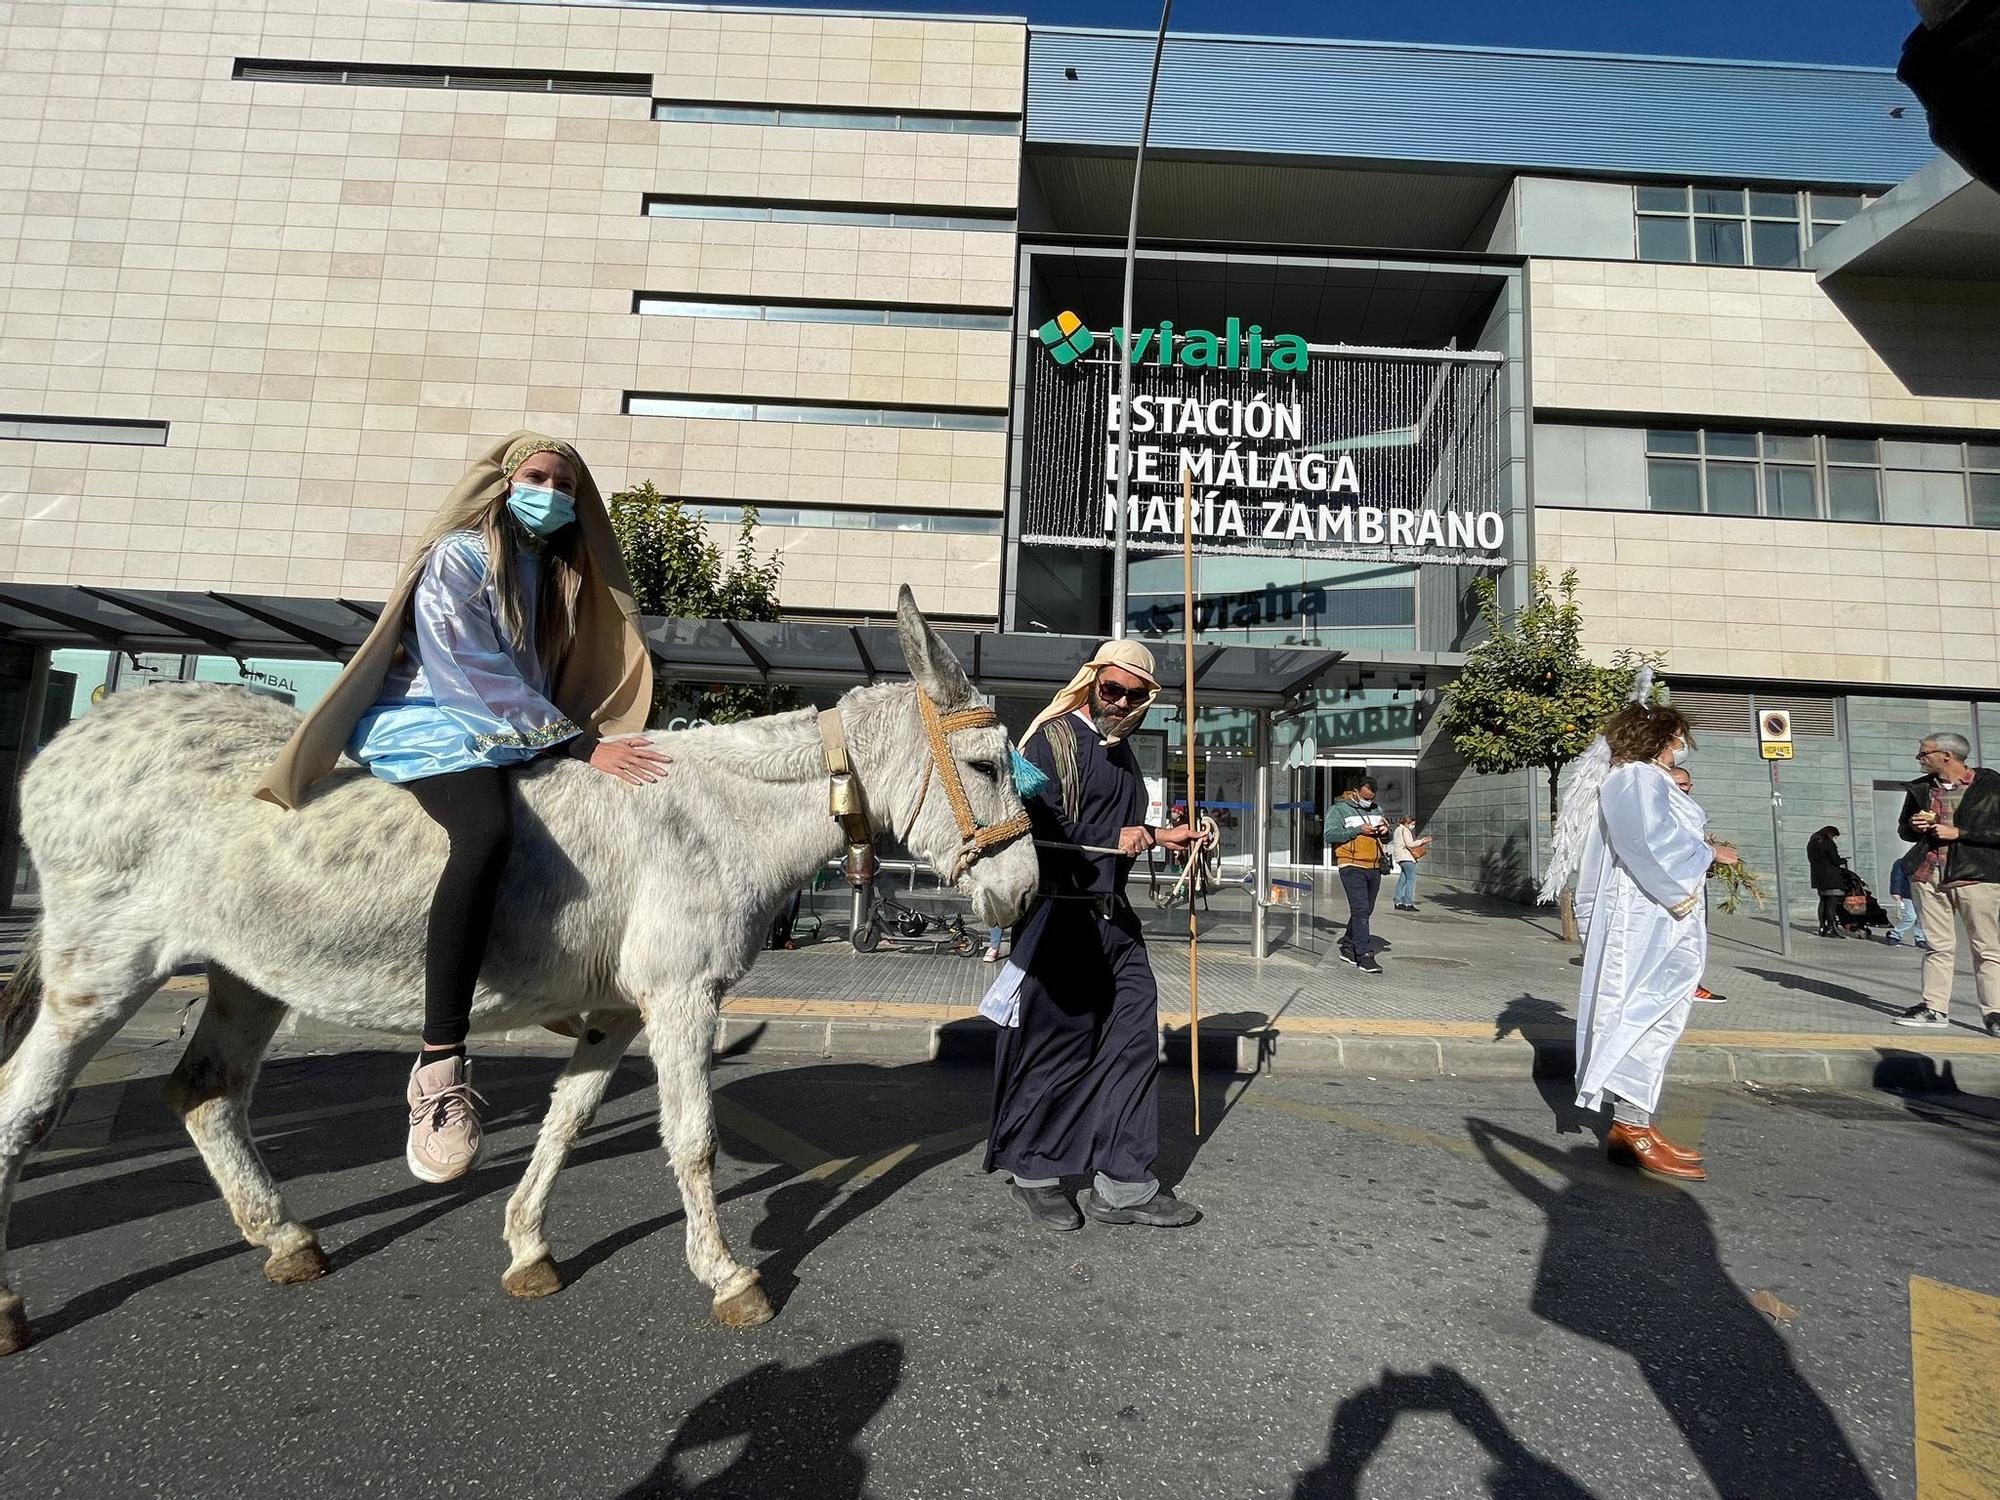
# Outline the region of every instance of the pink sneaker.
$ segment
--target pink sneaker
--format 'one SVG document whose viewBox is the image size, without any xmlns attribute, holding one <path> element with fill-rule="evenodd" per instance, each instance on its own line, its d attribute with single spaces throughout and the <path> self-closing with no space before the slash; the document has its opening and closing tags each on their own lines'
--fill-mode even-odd
<svg viewBox="0 0 2000 1500">
<path fill-rule="evenodd" d="M 405 1163 L 416 1178 L 429 1183 L 445 1183 L 467 1174 L 477 1162 L 482 1143 L 482 1130 L 473 1102 L 484 1102 L 469 1085 L 469 1060 L 459 1053 L 431 1064 L 414 1064 L 406 1093 L 411 1116 Z"/>
</svg>

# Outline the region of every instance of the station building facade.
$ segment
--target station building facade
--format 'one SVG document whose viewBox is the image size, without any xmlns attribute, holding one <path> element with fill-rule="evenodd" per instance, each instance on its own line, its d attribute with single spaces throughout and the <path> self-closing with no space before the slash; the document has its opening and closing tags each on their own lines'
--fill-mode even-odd
<svg viewBox="0 0 2000 1500">
<path fill-rule="evenodd" d="M 479 446 L 521 425 L 575 438 L 607 491 L 650 481 L 728 533 L 748 506 L 783 559 L 782 606 L 798 619 L 885 619 L 903 581 L 942 624 L 1085 635 L 1111 626 L 1115 389 L 1127 359 L 1136 396 L 1127 626 L 1137 636 L 1180 633 L 1179 465 L 1199 462 L 1196 626 L 1211 641 L 1317 644 L 1347 653 L 1310 711 L 1281 726 L 1282 860 L 1322 857 L 1316 809 L 1366 767 L 1436 832 L 1444 872 L 1515 890 L 1537 869 L 1539 778 L 1471 776 L 1435 732 L 1437 693 L 1478 633 L 1477 582 L 1517 605 L 1534 567 L 1576 572 L 1591 650 L 1654 650 L 1701 731 L 1700 796 L 1757 868 L 1771 868 L 1770 785 L 1751 731 L 1756 707 L 1790 708 L 1799 740 L 1784 775 L 1787 868 L 1802 875 L 1804 834 L 1831 822 L 1871 881 L 1895 851 L 1884 822 L 1918 733 L 1956 727 L 1988 754 L 2000 746 L 2000 204 L 1931 149 L 1919 104 L 1884 70 L 1225 37 L 1171 38 L 1147 158 L 1133 330 L 1120 328 L 1123 232 L 1152 38 L 983 18 L 465 0 L 255 0 L 228 6 L 17 4 L 0 99 L 0 645 L 13 761 L 98 695 L 165 676 L 213 676 L 310 702 L 336 668 L 310 622 L 378 602 L 437 500 Z M 298 624 L 299 649 L 237 660 L 230 648 L 147 652 L 148 624 L 200 605 Z M 1220 713 L 1195 726 L 1209 796 L 1239 802 L 1251 770 L 1247 725 Z"/>
</svg>

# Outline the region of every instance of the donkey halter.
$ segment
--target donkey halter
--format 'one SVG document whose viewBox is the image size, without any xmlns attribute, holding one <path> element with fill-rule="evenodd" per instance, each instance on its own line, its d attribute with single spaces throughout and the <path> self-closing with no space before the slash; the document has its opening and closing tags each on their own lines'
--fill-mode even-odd
<svg viewBox="0 0 2000 1500">
<path fill-rule="evenodd" d="M 903 825 L 903 838 L 913 829 L 934 777 L 943 787 L 962 840 L 948 870 L 941 872 L 954 884 L 982 857 L 1026 835 L 1032 826 L 1025 811 L 994 825 L 981 827 L 972 813 L 955 760 L 950 753 L 948 736 L 961 731 L 997 727 L 1000 722 L 993 708 L 981 706 L 943 715 L 921 686 L 914 688 L 931 755 L 914 803 Z M 851 884 L 865 884 L 872 879 L 874 826 L 847 754 L 840 712 L 831 708 L 820 713 L 819 726 L 828 767 L 830 813 L 842 826 L 849 848 L 845 875 Z"/>
</svg>

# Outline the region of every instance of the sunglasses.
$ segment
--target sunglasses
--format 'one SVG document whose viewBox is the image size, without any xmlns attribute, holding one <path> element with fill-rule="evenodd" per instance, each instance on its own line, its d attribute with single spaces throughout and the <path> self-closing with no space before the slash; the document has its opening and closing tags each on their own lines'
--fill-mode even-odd
<svg viewBox="0 0 2000 1500">
<path fill-rule="evenodd" d="M 1131 704 L 1143 701 L 1150 690 L 1142 685 L 1129 687 L 1107 681 L 1099 681 L 1096 686 L 1097 693 L 1108 703 L 1119 704 Z"/>
</svg>

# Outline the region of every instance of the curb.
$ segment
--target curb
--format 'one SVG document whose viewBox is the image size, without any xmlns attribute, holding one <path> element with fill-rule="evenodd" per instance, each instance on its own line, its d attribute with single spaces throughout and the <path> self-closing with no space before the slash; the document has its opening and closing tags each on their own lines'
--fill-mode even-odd
<svg viewBox="0 0 2000 1500">
<path fill-rule="evenodd" d="M 1504 1037 L 1426 1034 L 1415 1023 L 1384 1035 L 1379 1022 L 1318 1020 L 1286 1027 L 1204 1026 L 1200 1034 L 1200 1067 L 1213 1072 L 1489 1080 L 1571 1078 L 1576 1060 L 1570 1030 L 1538 1027 Z M 1920 1049 L 1867 1035 L 1801 1035 L 1799 1046 L 1785 1046 L 1776 1033 L 1758 1033 L 1756 1043 L 1729 1044 L 1712 1030 L 1677 1047 L 1668 1071 L 1669 1081 L 1919 1092 L 2000 1091 L 2000 1047 L 1976 1038 L 1965 1044 Z M 803 1059 L 991 1065 L 1000 1029 L 978 1016 L 925 1014 L 856 1016 L 833 1013 L 830 1005 L 809 1014 L 727 1002 L 718 1028 L 717 1055 L 779 1061 Z M 300 1023 L 295 1012 L 281 1027 L 281 1042 L 298 1049 L 382 1048 L 382 1035 Z M 488 1051 L 566 1057 L 572 1044 L 539 1027 L 482 1037 Z M 1164 1065 L 1187 1067 L 1189 1055 L 1187 1027 L 1169 1020 L 1161 1024 L 1159 1054 Z M 123 1032 L 136 1040 L 172 1040 L 176 1028 L 139 1019 Z"/>
</svg>

